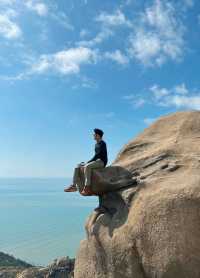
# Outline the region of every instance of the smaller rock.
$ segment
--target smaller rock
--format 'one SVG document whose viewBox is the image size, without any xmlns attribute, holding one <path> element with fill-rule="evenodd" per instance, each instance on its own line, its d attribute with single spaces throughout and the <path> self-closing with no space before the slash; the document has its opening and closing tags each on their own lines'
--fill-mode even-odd
<svg viewBox="0 0 200 278">
<path fill-rule="evenodd" d="M 73 276 L 74 263 L 75 261 L 74 259 L 70 259 L 67 255 L 66 257 L 62 257 L 54 260 L 52 263 L 45 267 L 39 268 L 36 267 L 27 269 L 17 275 L 17 278 L 72 278 Z"/>
</svg>

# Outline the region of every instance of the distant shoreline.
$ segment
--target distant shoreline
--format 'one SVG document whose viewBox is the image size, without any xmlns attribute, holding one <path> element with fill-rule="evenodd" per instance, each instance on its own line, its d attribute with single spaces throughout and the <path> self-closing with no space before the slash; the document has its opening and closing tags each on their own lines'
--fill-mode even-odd
<svg viewBox="0 0 200 278">
<path fill-rule="evenodd" d="M 51 273 L 51 274 L 55 273 L 56 274 L 60 272 L 66 274 L 66 275 L 70 274 L 70 277 L 73 277 L 74 266 L 75 260 L 74 258 L 69 258 L 68 256 L 55 259 L 50 264 L 46 266 L 32 265 L 20 259 L 16 258 L 12 255 L 2 252 L 0 252 L 0 273 L 1 277 L 17 278 L 19 274 L 22 278 L 25 271 L 27 275 L 30 275 L 27 277 L 46 277 L 47 274 Z"/>
</svg>

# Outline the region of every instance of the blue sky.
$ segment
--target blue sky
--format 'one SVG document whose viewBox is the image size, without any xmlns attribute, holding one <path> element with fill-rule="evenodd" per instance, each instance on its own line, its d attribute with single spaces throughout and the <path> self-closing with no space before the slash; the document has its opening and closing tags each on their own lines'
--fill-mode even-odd
<svg viewBox="0 0 200 278">
<path fill-rule="evenodd" d="M 0 176 L 18 177 L 23 176 L 55 177 L 62 176 L 71 177 L 75 166 L 78 162 L 90 160 L 94 151 L 93 128 L 102 128 L 105 133 L 104 139 L 108 146 L 109 164 L 113 161 L 121 147 L 160 116 L 180 110 L 200 110 L 199 54 L 200 36 L 200 3 L 196 0 L 179 0 L 175 1 L 163 0 L 144 1 L 130 0 L 119 1 L 75 0 L 0 0 L 0 132 Z"/>
</svg>

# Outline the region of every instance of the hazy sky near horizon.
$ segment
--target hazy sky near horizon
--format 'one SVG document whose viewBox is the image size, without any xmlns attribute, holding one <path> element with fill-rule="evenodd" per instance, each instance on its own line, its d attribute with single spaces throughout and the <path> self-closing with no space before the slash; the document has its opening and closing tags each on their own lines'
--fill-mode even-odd
<svg viewBox="0 0 200 278">
<path fill-rule="evenodd" d="M 113 161 L 122 146 L 162 115 L 181 110 L 200 110 L 200 81 L 199 76 L 200 54 L 200 2 L 196 0 L 149 0 L 145 1 L 133 0 L 111 0 L 107 1 L 87 0 L 0 0 L 0 146 L 0 176 L 14 177 L 19 176 L 38 176 L 42 177 L 57 176 L 72 176 L 74 166 L 79 162 L 89 160 L 94 152 L 93 128 L 102 128 L 105 133 L 104 139 L 108 146 L 109 165 Z"/>
</svg>

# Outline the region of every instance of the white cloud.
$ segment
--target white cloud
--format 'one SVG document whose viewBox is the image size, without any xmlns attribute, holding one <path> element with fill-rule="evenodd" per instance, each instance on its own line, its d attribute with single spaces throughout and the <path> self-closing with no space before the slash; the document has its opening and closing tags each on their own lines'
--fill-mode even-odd
<svg viewBox="0 0 200 278">
<path fill-rule="evenodd" d="M 55 11 L 50 13 L 50 17 L 56 21 L 57 23 L 63 27 L 68 30 L 74 30 L 74 26 L 73 28 L 72 24 L 70 24 L 68 16 L 62 11 L 60 11 L 56 8 L 55 7 Z"/>
<path fill-rule="evenodd" d="M 150 89 L 151 92 L 153 92 L 153 94 L 156 100 L 162 99 L 164 97 L 170 94 L 170 91 L 168 89 L 164 88 L 159 88 L 159 86 L 157 85 L 153 85 Z"/>
<path fill-rule="evenodd" d="M 132 27 L 132 24 L 119 9 L 114 12 L 115 13 L 110 14 L 105 12 L 101 12 L 100 15 L 95 18 L 95 20 L 96 22 L 101 24 L 101 28 L 99 32 L 92 39 L 88 40 L 84 40 L 77 43 L 77 45 L 82 46 L 92 47 L 98 44 L 100 44 L 110 37 L 114 36 L 117 27 L 121 27 L 123 26 L 128 27 Z M 83 33 L 84 35 L 86 34 L 84 33 Z"/>
<path fill-rule="evenodd" d="M 144 105 L 146 102 L 144 98 L 140 98 L 138 99 L 133 102 L 133 105 L 137 108 L 138 108 Z"/>
<path fill-rule="evenodd" d="M 42 17 L 47 17 L 48 15 L 48 19 L 54 20 L 56 22 L 61 26 L 68 30 L 72 30 L 75 28 L 70 24 L 69 19 L 69 17 L 61 10 L 59 8 L 56 2 L 57 1 L 54 1 L 45 3 L 44 1 L 40 0 L 24 0 L 23 4 L 24 4 L 27 9 L 34 12 L 38 15 Z"/>
<path fill-rule="evenodd" d="M 157 85 L 152 86 L 149 90 L 153 93 L 153 97 L 152 101 L 157 105 L 166 107 L 175 106 L 176 108 L 195 109 L 200 109 L 200 93 L 197 93 L 191 92 L 191 94 L 183 82 L 182 84 L 173 87 L 173 88 L 169 89 L 165 88 L 161 88 Z"/>
<path fill-rule="evenodd" d="M 22 13 L 24 11 L 30 11 L 41 17 L 49 17 L 47 18 L 53 20 L 63 27 L 69 30 L 74 30 L 73 26 L 69 23 L 69 19 L 67 15 L 62 11 L 59 9 L 57 4 L 52 2 L 52 3 L 48 2 L 46 3 L 42 0 L 23 0 L 19 1 L 15 0 L 0 0 L 0 4 L 4 9 L 4 13 L 8 14 L 8 9 L 11 5 L 13 11 Z"/>
<path fill-rule="evenodd" d="M 167 99 L 165 105 L 168 106 L 174 106 L 178 108 L 195 109 L 199 110 L 200 108 L 200 95 L 194 96 L 186 96 L 174 95 L 176 96 L 171 96 L 171 97 Z"/>
<path fill-rule="evenodd" d="M 47 5 L 42 2 L 33 2 L 32 0 L 28 0 L 25 2 L 25 6 L 29 9 L 35 12 L 40 16 L 46 16 L 48 13 L 48 9 Z"/>
<path fill-rule="evenodd" d="M 124 65 L 129 63 L 129 60 L 127 56 L 123 54 L 120 50 L 116 50 L 112 52 L 105 52 L 104 55 L 105 58 L 112 60 L 118 63 L 119 64 Z"/>
<path fill-rule="evenodd" d="M 150 62 L 151 58 L 157 59 L 156 58 L 157 54 L 160 52 L 161 48 L 161 42 L 157 34 L 154 34 L 150 32 L 147 32 L 142 29 L 139 30 L 138 29 L 135 36 L 131 36 L 130 39 L 131 46 L 129 49 L 129 53 L 131 56 L 136 58 L 142 62 L 143 64 L 148 65 Z M 162 62 L 164 60 L 161 60 L 161 64 Z"/>
<path fill-rule="evenodd" d="M 118 8 L 113 14 L 109 14 L 105 12 L 100 13 L 100 14 L 96 19 L 97 22 L 100 22 L 104 24 L 104 25 L 111 26 L 119 26 L 124 25 L 129 27 L 133 27 L 132 26 L 131 22 L 127 19 L 126 18 L 124 14 Z"/>
<path fill-rule="evenodd" d="M 82 29 L 80 32 L 80 37 L 83 38 L 88 35 L 89 35 L 89 31 L 85 29 Z"/>
<path fill-rule="evenodd" d="M 75 74 L 79 73 L 80 71 L 80 67 L 85 64 L 95 63 L 96 62 L 98 57 L 97 52 L 88 48 L 80 47 L 76 48 L 72 48 L 58 52 L 53 54 L 49 54 L 41 55 L 38 61 L 32 65 L 31 72 L 32 74 L 36 73 L 41 74 L 49 71 L 53 71 L 55 73 L 59 73 L 64 75 Z"/>
<path fill-rule="evenodd" d="M 123 99 L 127 100 L 131 100 L 135 99 L 135 95 L 131 94 L 130 95 L 126 95 L 122 97 Z"/>
<path fill-rule="evenodd" d="M 79 82 L 76 82 L 76 83 L 72 85 L 72 89 L 76 89 L 74 90 L 81 88 L 94 89 L 98 88 L 98 85 L 96 81 L 87 77 L 83 75 L 80 75 L 82 76 L 78 76 L 80 77 Z"/>
<path fill-rule="evenodd" d="M 138 25 L 134 27 L 134 33 L 129 37 L 130 46 L 128 50 L 130 56 L 135 58 L 145 65 L 149 66 L 158 65 L 162 65 L 169 58 L 173 60 L 178 60 L 182 57 L 184 46 L 183 33 L 184 35 L 184 28 L 182 24 L 177 19 L 177 14 L 175 9 L 173 5 L 168 1 L 162 2 L 159 0 L 155 0 L 153 5 L 145 9 L 140 18 Z"/>
<path fill-rule="evenodd" d="M 140 96 L 133 94 L 129 94 L 131 95 L 126 95 L 121 98 L 129 102 L 129 104 L 135 108 L 138 108 L 143 106 L 146 102 L 145 98 L 143 98 L 140 94 Z"/>
<path fill-rule="evenodd" d="M 189 90 L 184 83 L 176 85 L 171 88 L 160 87 L 160 86 L 156 84 L 150 87 L 149 90 L 148 94 L 142 93 L 144 94 L 132 94 L 123 96 L 123 100 L 124 99 L 132 106 L 137 108 L 143 106 L 146 104 L 154 105 L 162 107 L 174 107 L 178 109 L 180 108 L 187 109 L 195 109 L 200 110 L 200 91 L 199 93 L 196 89 L 194 90 Z M 150 122 L 149 118 L 145 119 L 146 124 L 149 124 Z"/>
<path fill-rule="evenodd" d="M 174 87 L 174 89 L 175 93 L 183 95 L 190 93 L 189 92 L 184 83 L 181 84 Z"/>
<path fill-rule="evenodd" d="M 80 46 L 92 47 L 98 44 L 100 44 L 106 39 L 114 35 L 113 31 L 107 28 L 103 28 L 93 39 L 89 40 L 80 41 L 76 44 Z"/>
<path fill-rule="evenodd" d="M 154 97 L 157 101 L 165 99 L 170 99 L 165 97 L 167 97 L 173 94 L 174 95 L 184 95 L 189 94 L 189 91 L 184 83 L 182 83 L 182 84 L 174 86 L 173 88 L 169 89 L 165 88 L 161 88 L 157 85 L 152 85 L 154 86 L 150 87 L 150 92 L 152 92 Z"/>
<path fill-rule="evenodd" d="M 19 38 L 22 34 L 22 32 L 19 26 L 13 21 L 12 20 L 7 14 L 0 14 L 0 34 L 6 38 L 9 39 L 15 39 Z"/>
<path fill-rule="evenodd" d="M 66 50 L 60 51 L 53 54 L 45 54 L 41 55 L 38 59 L 31 57 L 29 59 L 25 58 L 25 62 L 27 65 L 27 69 L 20 73 L 13 76 L 0 75 L 0 79 L 3 80 L 12 81 L 28 79 L 32 76 L 36 75 L 40 75 L 48 73 L 49 74 L 65 76 L 70 75 L 76 75 L 80 73 L 81 68 L 83 65 L 92 64 L 96 63 L 99 59 L 97 50 L 92 50 L 88 48 L 82 47 L 76 48 L 70 48 Z M 81 86 L 89 88 L 96 88 L 97 86 L 95 82 L 83 76 L 79 76 L 81 80 Z"/>
<path fill-rule="evenodd" d="M 86 88 L 92 89 L 96 89 L 98 86 L 98 85 L 96 81 L 89 78 L 85 76 L 81 76 L 81 84 L 80 82 L 81 87 Z"/>
<path fill-rule="evenodd" d="M 9 18 L 13 18 L 18 16 L 18 11 L 17 13 L 16 9 L 11 8 L 7 8 L 2 14 L 8 17 Z"/>
</svg>

